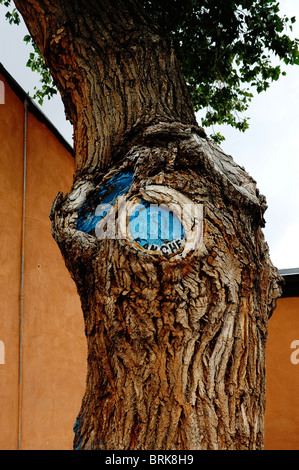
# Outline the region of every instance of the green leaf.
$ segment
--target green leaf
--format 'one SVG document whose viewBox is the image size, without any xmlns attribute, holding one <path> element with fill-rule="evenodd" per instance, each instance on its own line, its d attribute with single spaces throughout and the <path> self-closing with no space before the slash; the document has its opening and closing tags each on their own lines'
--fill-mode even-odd
<svg viewBox="0 0 299 470">
<path fill-rule="evenodd" d="M 264 93 L 273 81 L 277 81 L 281 75 L 287 74 L 277 64 L 277 58 L 287 66 L 299 64 L 298 40 L 288 37 L 287 32 L 296 22 L 295 16 L 286 17 L 281 14 L 278 0 L 192 0 L 138 0 L 141 5 L 174 44 L 175 50 L 188 86 L 195 111 L 202 110 L 205 114 L 203 121 L 204 125 L 227 124 L 243 132 L 248 128 L 248 120 L 245 115 L 254 93 Z M 36 45 L 30 36 L 26 35 L 23 40 L 32 48 L 26 65 L 40 76 L 40 87 L 35 90 L 35 99 L 43 101 L 45 97 L 51 98 L 57 91 L 50 73 L 46 66 Z M 20 18 L 11 0 L 0 0 L 7 9 L 6 17 L 11 24 L 17 24 Z M 224 137 L 215 133 L 214 140 L 220 142 Z"/>
<path fill-rule="evenodd" d="M 248 129 L 248 122 L 244 114 L 247 110 L 254 92 L 261 93 L 267 90 L 272 82 L 278 80 L 282 73 L 280 67 L 272 64 L 277 57 L 287 65 L 299 64 L 298 49 L 298 40 L 291 40 L 285 32 L 297 21 L 293 15 L 291 18 L 281 15 L 278 0 L 256 0 L 252 2 L 248 0 L 196 0 L 192 1 L 174 0 L 139 0 L 142 5 L 164 31 L 173 41 L 182 70 L 189 88 L 192 101 L 196 111 L 205 111 L 203 125 L 227 124 L 242 131 Z"/>
</svg>

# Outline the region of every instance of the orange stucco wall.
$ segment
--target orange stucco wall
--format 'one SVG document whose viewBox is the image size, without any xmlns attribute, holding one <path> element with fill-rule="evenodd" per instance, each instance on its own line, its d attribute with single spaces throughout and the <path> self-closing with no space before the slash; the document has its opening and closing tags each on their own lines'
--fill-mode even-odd
<svg viewBox="0 0 299 470">
<path fill-rule="evenodd" d="M 0 260 L 1 264 L 0 279 L 1 308 L 0 315 L 0 338 L 5 348 L 5 364 L 0 364 L 0 449 L 17 449 L 20 436 L 21 449 L 72 449 L 73 435 L 72 430 L 85 388 L 86 362 L 86 348 L 82 313 L 75 286 L 66 269 L 58 248 L 51 235 L 49 215 L 51 204 L 58 191 L 67 192 L 71 187 L 74 164 L 72 156 L 48 128 L 28 111 L 27 138 L 26 202 L 25 224 L 22 359 L 22 385 L 20 394 L 20 358 L 21 264 L 23 177 L 24 106 L 5 80 L 0 76 L 5 86 L 5 104 L 0 104 L 0 197 L 1 231 Z"/>
<path fill-rule="evenodd" d="M 22 138 L 23 134 L 22 121 L 19 117 L 22 113 L 22 103 L 18 100 L 6 85 L 5 95 L 8 105 L 0 104 L 0 111 L 0 202 L 1 232 L 0 255 L 0 293 L 1 299 L 0 322 L 0 340 L 4 342 L 5 354 L 5 364 L 0 364 L 0 397 L 1 401 L 0 422 L 0 448 L 7 448 L 12 449 L 16 448 L 18 431 L 18 379 L 19 373 L 18 368 L 19 342 L 19 311 L 21 256 L 21 225 L 23 164 L 21 158 L 15 159 L 15 155 L 21 155 L 23 149 Z M 12 99 L 14 105 L 10 105 Z M 5 111 L 9 106 L 9 112 Z M 6 138 L 9 134 L 11 139 Z"/>
<path fill-rule="evenodd" d="M 299 450 L 299 338 L 299 297 L 279 298 L 277 307 L 269 323 L 269 334 L 266 353 L 267 380 L 266 395 L 265 438 L 265 450 Z M 297 340 L 298 346 L 292 343 Z"/>
</svg>

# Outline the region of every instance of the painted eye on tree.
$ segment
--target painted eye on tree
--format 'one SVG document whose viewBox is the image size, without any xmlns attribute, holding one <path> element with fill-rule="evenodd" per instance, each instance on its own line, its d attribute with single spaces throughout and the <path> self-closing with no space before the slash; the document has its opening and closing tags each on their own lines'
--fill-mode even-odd
<svg viewBox="0 0 299 470">
<path fill-rule="evenodd" d="M 128 192 L 133 182 L 134 176 L 134 172 L 121 172 L 111 177 L 101 184 L 98 190 L 93 191 L 79 210 L 78 212 L 77 229 L 78 230 L 94 235 L 95 234 L 95 230 L 101 220 L 109 213 L 116 203 L 119 198 Z"/>
<path fill-rule="evenodd" d="M 151 254 L 177 258 L 184 258 L 190 251 L 195 252 L 204 251 L 203 236 L 203 205 L 194 202 L 178 191 L 170 187 L 162 185 L 148 185 L 141 190 L 141 197 L 131 197 L 126 203 L 126 211 L 127 215 L 126 232 L 126 237 L 129 243 L 138 248 L 147 251 Z M 124 225 L 123 221 L 124 213 L 120 212 L 121 226 Z"/>
<path fill-rule="evenodd" d="M 195 204 L 188 198 L 172 188 L 161 185 L 149 185 L 142 189 L 140 195 L 127 197 L 133 183 L 134 177 L 133 172 L 121 172 L 104 181 L 97 191 L 93 191 L 78 211 L 77 230 L 83 231 L 100 239 L 113 239 L 124 240 L 133 248 L 147 251 L 151 254 L 171 257 L 175 255 L 184 257 L 189 251 L 197 251 L 203 246 L 203 204 Z"/>
<path fill-rule="evenodd" d="M 162 253 L 164 255 L 171 255 L 184 247 L 185 243 L 185 235 L 183 226 L 178 216 L 170 208 L 165 205 L 152 204 L 142 199 L 138 205 L 133 210 L 129 219 L 129 227 L 131 235 L 137 244 L 144 249 L 149 251 Z"/>
</svg>

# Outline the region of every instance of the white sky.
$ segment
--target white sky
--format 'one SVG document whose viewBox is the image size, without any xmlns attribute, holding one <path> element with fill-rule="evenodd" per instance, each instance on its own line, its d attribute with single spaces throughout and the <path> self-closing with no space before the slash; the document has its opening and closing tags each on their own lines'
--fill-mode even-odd
<svg viewBox="0 0 299 470">
<path fill-rule="evenodd" d="M 214 126 L 214 132 L 219 131 L 226 137 L 226 141 L 221 144 L 222 149 L 233 157 L 235 162 L 246 168 L 247 172 L 256 180 L 259 191 L 267 197 L 268 209 L 265 214 L 266 224 L 264 231 L 266 239 L 270 247 L 270 253 L 272 261 L 279 269 L 299 267 L 299 250 L 298 246 L 299 226 L 299 89 L 299 66 L 286 67 L 287 75 L 271 85 L 265 93 L 255 96 L 246 115 L 250 116 L 250 128 L 244 134 L 227 126 Z M 23 38 L 27 31 L 23 25 L 18 26 L 10 25 L 4 18 L 6 9 L 0 4 L 0 61 L 8 71 L 23 88 L 27 92 L 33 93 L 33 88 L 39 80 L 38 76 L 25 66 L 31 48 L 23 42 Z M 72 143 L 72 126 L 66 121 L 61 101 L 58 97 L 50 101 L 45 100 L 42 110 L 62 134 L 68 142 Z M 297 17 L 297 22 L 293 27 L 293 33 L 288 33 L 299 39 L 299 0 L 280 0 L 280 6 L 281 14 Z"/>
</svg>

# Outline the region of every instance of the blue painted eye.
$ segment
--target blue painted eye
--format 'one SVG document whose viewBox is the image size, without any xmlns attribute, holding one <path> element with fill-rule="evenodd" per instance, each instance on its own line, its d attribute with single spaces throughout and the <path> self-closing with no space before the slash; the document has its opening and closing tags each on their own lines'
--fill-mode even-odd
<svg viewBox="0 0 299 470">
<path fill-rule="evenodd" d="M 134 179 L 134 172 L 120 172 L 102 184 L 96 194 L 92 193 L 92 202 L 89 197 L 78 212 L 77 229 L 84 232 L 91 233 L 96 227 L 99 221 L 106 215 L 108 210 L 116 203 L 117 198 L 129 191 Z M 107 210 L 97 211 L 95 209 L 100 203 L 104 209 L 106 206 Z"/>
<path fill-rule="evenodd" d="M 130 218 L 129 225 L 132 238 L 143 248 L 152 251 L 162 251 L 163 254 L 170 254 L 175 252 L 184 245 L 185 239 L 184 230 L 181 222 L 174 212 L 164 205 L 151 204 L 145 200 L 141 200 L 139 205 L 135 207 Z"/>
<path fill-rule="evenodd" d="M 117 199 L 128 192 L 134 180 L 134 172 L 120 172 L 102 184 L 96 192 L 92 192 L 78 212 L 77 225 L 78 230 L 97 236 L 98 238 L 115 237 L 125 238 L 129 235 L 127 239 L 134 240 L 140 247 L 153 252 L 161 252 L 165 255 L 170 255 L 176 252 L 185 245 L 186 238 L 182 224 L 175 212 L 166 205 L 150 203 L 143 199 L 139 200 L 131 213 L 129 220 L 129 230 L 130 234 L 122 235 L 116 232 L 118 226 L 114 219 L 115 215 L 111 210 L 116 203 Z M 109 220 L 104 218 L 111 211 L 111 216 Z M 108 228 L 107 223 L 110 224 Z"/>
</svg>

